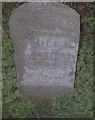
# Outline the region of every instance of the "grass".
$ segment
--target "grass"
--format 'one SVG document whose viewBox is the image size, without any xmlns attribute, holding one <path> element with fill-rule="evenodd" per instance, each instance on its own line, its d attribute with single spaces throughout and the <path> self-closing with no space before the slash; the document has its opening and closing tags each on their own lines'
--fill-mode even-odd
<svg viewBox="0 0 95 120">
<path fill-rule="evenodd" d="M 81 31 L 79 48 L 77 64 L 76 70 L 75 91 L 75 92 L 68 95 L 66 95 L 62 97 L 53 98 L 52 100 L 46 102 L 40 101 L 32 102 L 34 101 L 20 99 L 21 95 L 21 94 L 18 88 L 18 84 L 16 81 L 16 72 L 14 64 L 13 50 L 8 31 L 8 20 L 11 13 L 13 9 L 14 9 L 22 3 L 3 3 L 3 38 L 2 45 L 3 43 L 2 61 L 3 65 L 2 69 L 3 73 L 3 118 L 92 118 L 93 116 L 93 20 L 95 23 L 95 19 L 93 16 L 93 11 L 95 10 L 95 6 L 91 3 L 64 3 L 74 8 L 78 11 L 81 16 Z"/>
</svg>

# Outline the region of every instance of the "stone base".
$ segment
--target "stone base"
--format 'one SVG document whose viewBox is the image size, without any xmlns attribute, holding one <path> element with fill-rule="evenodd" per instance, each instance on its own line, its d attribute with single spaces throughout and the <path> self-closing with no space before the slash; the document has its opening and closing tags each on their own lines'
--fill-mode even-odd
<svg viewBox="0 0 95 120">
<path fill-rule="evenodd" d="M 62 96 L 68 93 L 70 93 L 74 91 L 73 87 L 69 88 L 71 87 L 62 87 L 58 86 L 56 87 L 48 86 L 50 87 L 45 86 L 47 87 L 43 86 L 42 87 L 40 86 L 31 86 L 33 87 L 29 86 L 26 86 L 22 85 L 21 87 L 20 85 L 20 90 L 24 98 L 33 98 L 33 99 L 37 98 L 41 99 L 40 98 L 46 99 L 50 99 L 54 97 L 57 97 Z"/>
</svg>

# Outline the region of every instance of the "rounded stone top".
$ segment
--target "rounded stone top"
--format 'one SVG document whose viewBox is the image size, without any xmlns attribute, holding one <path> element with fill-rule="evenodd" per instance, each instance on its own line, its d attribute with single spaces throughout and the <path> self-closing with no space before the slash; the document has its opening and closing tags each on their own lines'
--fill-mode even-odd
<svg viewBox="0 0 95 120">
<path fill-rule="evenodd" d="M 25 3 L 14 10 L 11 16 L 10 17 L 9 22 L 10 34 L 13 39 L 23 39 L 29 37 L 27 36 L 31 36 L 32 33 L 39 31 L 44 31 L 44 32 L 48 30 L 53 31 L 53 32 L 56 31 L 58 32 L 60 30 L 56 29 L 58 28 L 60 29 L 62 34 L 64 33 L 64 35 L 68 35 L 69 31 L 73 31 L 72 32 L 73 35 L 76 31 L 76 34 L 79 33 L 80 21 L 79 17 L 80 17 L 78 13 L 73 9 L 68 6 L 61 3 L 39 2 L 35 2 L 31 3 Z M 45 28 L 45 30 L 42 29 Z"/>
</svg>

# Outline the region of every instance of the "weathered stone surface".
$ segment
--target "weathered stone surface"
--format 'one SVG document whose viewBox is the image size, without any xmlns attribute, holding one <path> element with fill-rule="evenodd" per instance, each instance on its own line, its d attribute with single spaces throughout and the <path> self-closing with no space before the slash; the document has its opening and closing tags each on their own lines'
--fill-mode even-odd
<svg viewBox="0 0 95 120">
<path fill-rule="evenodd" d="M 26 3 L 17 8 L 13 13 L 10 18 L 9 23 L 10 30 L 10 34 L 12 41 L 15 54 L 15 62 L 17 73 L 17 79 L 18 81 L 21 85 L 21 91 L 22 91 L 24 95 L 37 97 L 35 96 L 48 97 L 52 97 L 60 95 L 62 95 L 67 91 L 71 91 L 74 87 L 75 71 L 77 55 L 79 39 L 80 27 L 80 20 L 79 15 L 76 11 L 69 7 L 60 3 L 42 3 L 38 2 L 40 3 Z"/>
</svg>

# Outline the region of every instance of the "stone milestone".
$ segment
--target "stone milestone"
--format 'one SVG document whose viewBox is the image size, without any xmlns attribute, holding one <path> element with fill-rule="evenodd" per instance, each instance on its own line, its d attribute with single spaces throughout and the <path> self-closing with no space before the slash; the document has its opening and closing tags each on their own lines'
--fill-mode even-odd
<svg viewBox="0 0 95 120">
<path fill-rule="evenodd" d="M 63 96 L 65 92 L 66 93 L 72 90 L 73 90 L 74 86 L 75 72 L 77 56 L 79 39 L 80 29 L 80 17 L 78 13 L 73 9 L 68 6 L 61 3 L 34 2 L 32 3 L 25 3 L 14 10 L 9 20 L 9 28 L 10 35 L 12 42 L 14 51 L 15 63 L 17 74 L 17 80 L 20 84 L 20 89 L 22 93 L 25 97 L 35 97 L 50 98 L 58 96 Z"/>
</svg>

